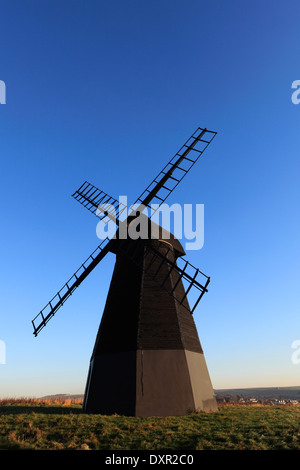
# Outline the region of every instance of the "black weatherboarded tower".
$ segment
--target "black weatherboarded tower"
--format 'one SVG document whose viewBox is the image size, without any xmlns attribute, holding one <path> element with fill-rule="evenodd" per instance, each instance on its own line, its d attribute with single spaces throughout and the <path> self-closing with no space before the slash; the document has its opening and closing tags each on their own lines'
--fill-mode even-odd
<svg viewBox="0 0 300 470">
<path fill-rule="evenodd" d="M 174 236 L 151 221 L 154 211 L 150 203 L 157 202 L 156 210 L 166 199 L 192 167 L 217 134 L 199 127 L 136 201 L 135 208 L 122 223 L 120 217 L 125 207 L 116 200 L 86 181 L 72 196 L 106 223 L 112 218 L 118 227 L 114 238 L 104 240 L 39 314 L 33 320 L 34 334 L 37 335 L 74 291 L 109 251 L 116 255 L 116 262 L 105 306 L 91 359 L 84 398 L 83 410 L 88 413 L 117 414 L 133 416 L 155 416 L 182 415 L 194 411 L 217 411 L 217 405 L 202 349 L 193 317 L 194 311 L 206 290 L 211 279 L 183 258 L 185 253 L 181 244 Z M 142 213 L 146 207 L 151 211 L 148 221 L 148 237 L 133 239 L 120 237 L 121 229 L 125 226 L 129 233 L 131 225 L 146 218 Z M 187 293 L 193 300 L 193 306 L 188 302 Z"/>
</svg>

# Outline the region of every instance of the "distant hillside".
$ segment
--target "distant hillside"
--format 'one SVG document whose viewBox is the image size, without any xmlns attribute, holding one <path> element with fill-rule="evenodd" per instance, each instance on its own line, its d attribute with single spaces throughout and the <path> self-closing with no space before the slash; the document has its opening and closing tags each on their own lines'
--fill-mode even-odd
<svg viewBox="0 0 300 470">
<path fill-rule="evenodd" d="M 277 400 L 283 399 L 288 400 L 300 400 L 300 386 L 296 386 L 292 387 L 284 387 L 248 388 L 226 389 L 215 389 L 214 392 L 217 397 L 222 397 L 237 396 L 245 398 L 267 399 L 272 400 L 272 399 Z M 41 397 L 41 399 L 64 399 L 79 400 L 84 398 L 83 394 L 57 394 L 53 395 L 49 395 Z"/>
<path fill-rule="evenodd" d="M 300 400 L 300 386 L 296 386 L 294 387 L 279 387 L 257 388 L 252 388 L 230 389 L 216 389 L 215 392 L 216 396 L 239 396 L 245 398 L 270 399 L 281 399 Z"/>
<path fill-rule="evenodd" d="M 39 398 L 41 399 L 50 400 L 61 399 L 65 399 L 78 400 L 83 399 L 84 395 L 82 394 L 57 394 L 53 395 L 49 395 L 41 397 Z"/>
</svg>

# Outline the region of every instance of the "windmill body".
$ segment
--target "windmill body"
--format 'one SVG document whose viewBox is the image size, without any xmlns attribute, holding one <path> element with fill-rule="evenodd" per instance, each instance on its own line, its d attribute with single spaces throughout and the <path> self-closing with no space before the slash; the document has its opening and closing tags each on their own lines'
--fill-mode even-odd
<svg viewBox="0 0 300 470">
<path fill-rule="evenodd" d="M 210 278 L 183 259 L 185 253 L 181 244 L 174 236 L 153 223 L 150 217 L 149 226 L 154 237 L 122 240 L 118 235 L 118 229 L 113 240 L 104 240 L 39 314 L 33 319 L 34 334 L 37 335 L 69 297 L 109 251 L 116 255 L 115 267 L 91 358 L 85 392 L 83 410 L 88 413 L 117 414 L 133 416 L 155 416 L 182 415 L 195 411 L 217 411 L 217 404 L 193 316 L 194 311 L 207 288 Z M 149 205 L 156 198 L 162 203 L 194 164 L 217 133 L 199 128 L 137 200 L 138 209 Z M 112 218 L 120 225 L 119 217 L 122 209 L 117 201 L 86 182 L 72 196 L 105 222 Z M 198 293 L 194 306 L 190 305 L 186 295 L 195 289 Z M 124 220 L 128 228 L 136 219 L 138 211 Z M 196 159 L 187 157 L 192 150 L 198 151 Z M 175 173 L 179 169 L 185 173 L 180 177 Z M 196 149 L 199 143 L 203 145 L 202 150 Z M 208 140 L 203 138 L 210 135 Z"/>
<path fill-rule="evenodd" d="M 216 411 L 216 401 L 195 324 L 186 297 L 183 306 L 167 292 L 177 284 L 174 292 L 176 296 L 183 296 L 185 291 L 182 280 L 175 270 L 169 275 L 167 263 L 159 269 L 159 273 L 153 278 L 161 263 L 159 255 L 152 261 L 152 252 L 147 250 L 146 244 L 150 244 L 173 263 L 184 252 L 179 242 L 154 240 L 141 243 L 131 240 L 131 244 L 140 244 L 137 255 L 139 263 L 144 265 L 151 264 L 145 276 L 145 270 L 138 269 L 136 261 L 130 260 L 116 245 L 116 262 L 106 303 L 91 360 L 84 401 L 84 411 L 94 413 L 109 414 L 113 413 L 136 416 L 155 416 L 182 415 L 195 410 Z M 163 289 L 160 284 L 166 279 Z"/>
</svg>

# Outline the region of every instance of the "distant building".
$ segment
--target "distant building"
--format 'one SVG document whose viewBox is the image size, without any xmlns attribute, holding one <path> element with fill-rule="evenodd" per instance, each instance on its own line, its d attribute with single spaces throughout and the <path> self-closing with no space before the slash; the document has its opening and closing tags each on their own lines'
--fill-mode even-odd
<svg viewBox="0 0 300 470">
<path fill-rule="evenodd" d="M 281 399 L 279 400 L 274 400 L 273 403 L 275 405 L 285 405 L 286 403 L 286 401 Z"/>
<path fill-rule="evenodd" d="M 248 401 L 250 403 L 258 403 L 258 400 L 255 398 L 249 398 Z"/>
</svg>

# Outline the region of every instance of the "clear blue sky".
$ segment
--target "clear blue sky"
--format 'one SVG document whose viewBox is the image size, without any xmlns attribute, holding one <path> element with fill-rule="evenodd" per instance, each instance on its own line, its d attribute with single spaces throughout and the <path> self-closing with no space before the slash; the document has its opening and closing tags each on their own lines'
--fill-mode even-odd
<svg viewBox="0 0 300 470">
<path fill-rule="evenodd" d="M 1 253 L 0 340 L 6 344 L 6 364 L 0 365 L 0 396 L 40 396 L 52 393 L 83 393 L 91 354 L 114 264 L 114 255 L 108 256 L 87 279 L 37 338 L 33 337 L 31 320 L 67 280 L 99 243 L 96 233 L 97 219 L 70 196 L 86 179 L 113 196 L 126 195 L 133 201 L 199 125 L 219 132 L 210 148 L 172 195 L 169 202 L 205 204 L 205 241 L 203 250 L 187 252 L 187 259 L 212 277 L 210 288 L 199 305 L 195 318 L 214 388 L 300 385 L 300 365 L 291 364 L 292 342 L 300 338 L 299 263 L 299 191 L 300 107 L 291 103 L 292 82 L 300 78 L 299 63 L 300 41 L 299 22 L 300 6 L 297 0 L 278 1 L 198 0 L 107 1 L 75 0 L 0 0 L 0 78 L 7 86 L 6 105 L 0 105 L 1 207 Z"/>
</svg>

